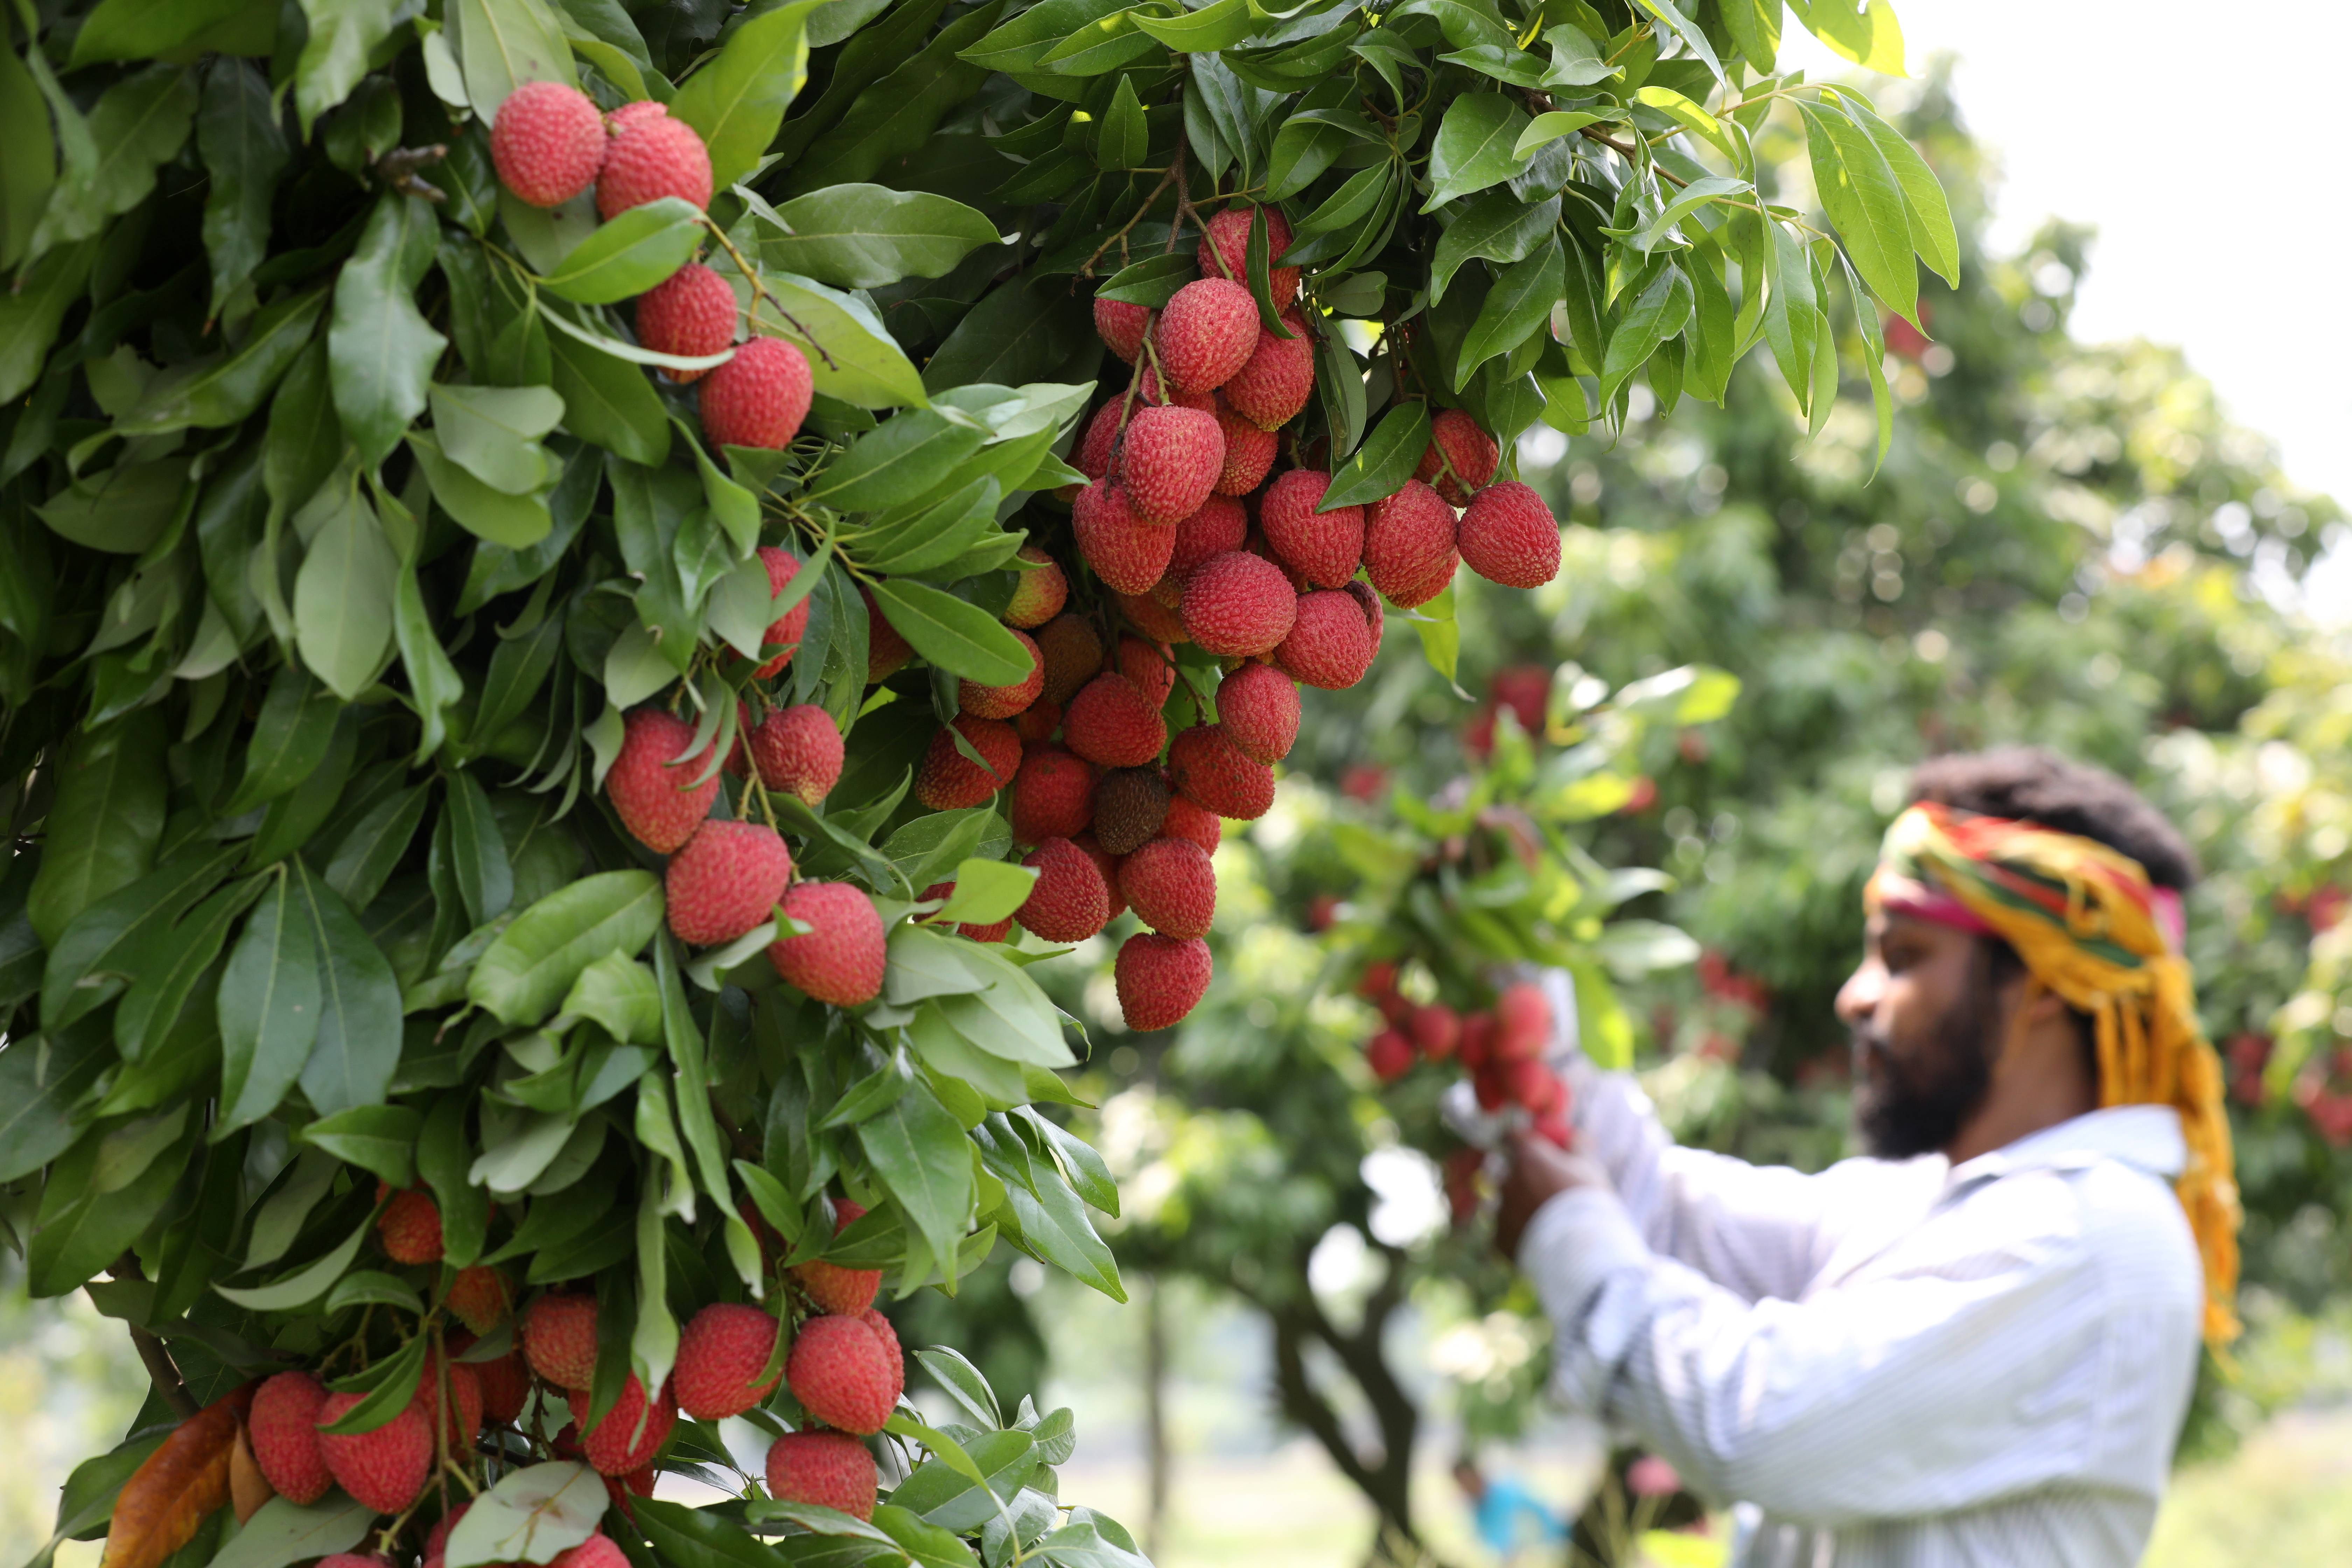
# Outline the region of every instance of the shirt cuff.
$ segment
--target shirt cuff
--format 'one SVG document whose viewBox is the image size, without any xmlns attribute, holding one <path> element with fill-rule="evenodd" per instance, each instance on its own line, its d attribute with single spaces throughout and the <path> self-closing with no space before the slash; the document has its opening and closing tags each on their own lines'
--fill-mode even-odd
<svg viewBox="0 0 2352 1568">
<path fill-rule="evenodd" d="M 1518 1268 L 1533 1285 L 1549 1318 L 1564 1331 L 1572 1328 L 1589 1308 L 1591 1298 L 1611 1275 L 1622 1269 L 1645 1268 L 1653 1257 L 1622 1200 L 1609 1189 L 1589 1186 L 1573 1188 L 1553 1195 L 1540 1206 L 1522 1237 L 1517 1258 Z"/>
</svg>

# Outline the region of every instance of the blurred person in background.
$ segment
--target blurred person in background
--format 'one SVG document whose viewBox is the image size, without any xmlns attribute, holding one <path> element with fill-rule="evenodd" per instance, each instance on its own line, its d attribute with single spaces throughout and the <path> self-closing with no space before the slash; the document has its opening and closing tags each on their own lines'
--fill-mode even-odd
<svg viewBox="0 0 2352 1568">
<path fill-rule="evenodd" d="M 1556 1329 L 1555 1387 L 1569 1402 L 1639 1434 L 1700 1493 L 1737 1504 L 1731 1561 L 1741 1568 L 2132 1564 L 2146 1547 L 2205 1342 L 2233 1336 L 2237 1205 L 2218 1059 L 2199 1031 L 2179 914 L 2195 861 L 2173 826 L 2117 778 L 2033 749 L 1940 757 L 1919 767 L 1868 886 L 1864 958 L 1837 997 L 1853 1038 L 1862 1157 L 1811 1175 L 1675 1146 L 1631 1079 L 1574 1059 L 1576 1151 L 1523 1138 L 1503 1184 L 1496 1240 L 1531 1279 Z"/>
<path fill-rule="evenodd" d="M 1505 1564 L 1512 1564 L 1529 1548 L 1549 1549 L 1566 1539 L 1568 1531 L 1563 1521 L 1516 1478 L 1507 1475 L 1488 1479 L 1474 1458 L 1465 1455 L 1454 1467 L 1454 1479 L 1471 1505 L 1474 1528 L 1480 1541 Z"/>
</svg>

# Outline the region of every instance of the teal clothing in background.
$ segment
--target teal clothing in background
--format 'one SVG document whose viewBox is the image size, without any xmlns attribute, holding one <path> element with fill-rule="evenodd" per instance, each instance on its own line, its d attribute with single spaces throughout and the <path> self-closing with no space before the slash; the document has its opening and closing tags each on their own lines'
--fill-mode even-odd
<svg viewBox="0 0 2352 1568">
<path fill-rule="evenodd" d="M 1490 1479 L 1474 1506 L 1474 1524 L 1480 1540 L 1496 1554 L 1507 1557 L 1527 1547 L 1551 1543 L 1564 1540 L 1567 1531 L 1561 1521 L 1521 1483 L 1510 1477 Z"/>
</svg>

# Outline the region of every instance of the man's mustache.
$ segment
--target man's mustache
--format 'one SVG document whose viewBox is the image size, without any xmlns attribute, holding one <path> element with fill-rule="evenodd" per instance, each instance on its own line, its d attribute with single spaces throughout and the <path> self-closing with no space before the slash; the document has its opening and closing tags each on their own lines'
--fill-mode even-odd
<svg viewBox="0 0 2352 1568">
<path fill-rule="evenodd" d="M 1891 1058 L 1891 1042 L 1885 1031 L 1873 1024 L 1850 1026 L 1850 1047 L 1853 1061 L 1858 1065 L 1873 1059 L 1884 1061 Z"/>
</svg>

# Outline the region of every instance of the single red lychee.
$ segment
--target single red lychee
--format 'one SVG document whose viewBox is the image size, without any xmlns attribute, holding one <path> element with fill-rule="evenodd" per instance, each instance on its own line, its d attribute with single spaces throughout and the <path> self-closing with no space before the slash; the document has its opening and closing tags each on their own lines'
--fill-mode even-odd
<svg viewBox="0 0 2352 1568">
<path fill-rule="evenodd" d="M 633 207 L 667 197 L 680 197 L 698 209 L 707 208 L 713 190 L 713 176 L 707 146 L 690 125 L 664 114 L 634 116 L 623 123 L 617 116 L 596 177 L 596 201 L 599 216 L 607 221 Z"/>
<path fill-rule="evenodd" d="M 1212 974 L 1212 957 L 1205 941 L 1173 937 L 1150 931 L 1131 934 L 1120 946 L 1115 963 L 1115 984 L 1126 1026 L 1136 1033 L 1169 1028 L 1188 1016 L 1204 994 Z"/>
<path fill-rule="evenodd" d="M 808 1296 L 823 1311 L 856 1315 L 870 1307 L 882 1280 L 881 1269 L 850 1268 L 822 1259 L 814 1259 L 794 1266 L 793 1276 Z M 867 1212 L 863 1205 L 845 1197 L 834 1200 L 835 1214 L 834 1233 L 837 1236 Z"/>
<path fill-rule="evenodd" d="M 1114 661 L 1118 671 L 1132 682 L 1156 708 L 1164 704 L 1173 689 L 1176 675 L 1171 648 L 1163 644 L 1122 633 L 1118 639 Z"/>
<path fill-rule="evenodd" d="M 1025 745 L 1047 741 L 1058 732 L 1061 725 L 1062 710 L 1057 703 L 1042 697 L 1012 721 L 1017 734 Z"/>
<path fill-rule="evenodd" d="M 877 1500 L 878 1472 L 872 1456 L 856 1438 L 842 1432 L 810 1430 L 782 1435 L 771 1447 L 764 1465 L 768 1494 L 776 1500 L 826 1508 L 870 1521 Z"/>
<path fill-rule="evenodd" d="M 789 446 L 798 432 L 812 403 L 814 387 L 811 370 L 800 349 L 775 337 L 754 336 L 698 384 L 698 408 L 706 437 L 715 446 L 780 450 Z"/>
<path fill-rule="evenodd" d="M 887 679 L 912 659 L 913 650 L 880 610 L 867 587 L 860 583 L 859 592 L 866 612 L 867 643 L 866 682 L 871 685 Z"/>
<path fill-rule="evenodd" d="M 1330 475 L 1313 469 L 1294 468 L 1276 477 L 1260 503 L 1259 517 L 1267 542 L 1280 558 L 1317 586 L 1335 590 L 1353 576 L 1362 555 L 1365 535 L 1364 510 L 1359 506 L 1343 506 L 1326 510 L 1317 510 L 1330 484 Z"/>
<path fill-rule="evenodd" d="M 1181 598 L 1181 589 L 1194 569 L 1215 555 L 1242 549 L 1248 536 L 1248 513 L 1241 501 L 1228 495 L 1213 493 L 1197 510 L 1176 525 L 1174 546 L 1161 584 L 1172 584 Z"/>
<path fill-rule="evenodd" d="M 1121 612 L 1130 625 L 1149 637 L 1172 645 L 1192 641 L 1177 610 L 1161 603 L 1151 595 L 1115 595 L 1115 599 Z"/>
<path fill-rule="evenodd" d="M 1126 903 L 1118 885 L 1118 858 L 1105 848 L 1090 829 L 1071 841 L 1092 860 L 1102 879 L 1108 900 L 1107 923 L 1126 911 Z"/>
<path fill-rule="evenodd" d="M 1029 544 L 1018 552 L 1018 560 L 1031 563 L 1031 569 L 1022 571 L 1003 617 L 1008 626 L 1025 630 L 1039 626 L 1059 614 L 1067 600 L 1067 581 L 1058 563 L 1041 547 Z"/>
<path fill-rule="evenodd" d="M 1014 841 L 1033 845 L 1055 837 L 1071 837 L 1087 828 L 1093 816 L 1097 773 L 1092 764 L 1063 746 L 1042 742 L 1026 748 L 1012 785 L 1008 816 Z"/>
<path fill-rule="evenodd" d="M 1496 1023 L 1494 1048 L 1496 1058 L 1506 1060 L 1528 1060 L 1538 1057 L 1549 1043 L 1552 1026 L 1551 1008 L 1541 989 L 1532 984 L 1519 983 L 1505 987 L 1497 997 L 1495 1009 Z"/>
<path fill-rule="evenodd" d="M 1215 694 L 1217 718 L 1228 740 L 1247 757 L 1269 764 L 1282 760 L 1295 743 L 1302 713 L 1297 684 L 1271 665 L 1252 662 L 1242 665 L 1223 679 Z"/>
<path fill-rule="evenodd" d="M 1102 479 L 1108 476 L 1124 412 L 1122 397 L 1115 396 L 1099 407 L 1090 418 L 1072 460 L 1074 466 L 1089 479 Z"/>
<path fill-rule="evenodd" d="M 793 1395 L 813 1417 L 843 1430 L 866 1436 L 879 1430 L 888 1418 L 896 1400 L 892 1391 L 900 1370 L 892 1364 L 897 1358 L 866 1324 L 855 1317 L 822 1314 L 803 1323 L 788 1358 L 786 1376 Z"/>
<path fill-rule="evenodd" d="M 764 823 L 707 819 L 670 861 L 664 873 L 667 925 L 680 940 L 696 946 L 710 946 L 733 941 L 766 922 L 793 877 L 792 854 L 778 832 Z"/>
<path fill-rule="evenodd" d="M 1326 689 L 1343 689 L 1356 685 L 1368 670 L 1376 648 L 1366 618 L 1353 595 L 1342 591 L 1322 590 L 1300 596 L 1293 628 L 1276 651 L 1276 659 L 1285 672 L 1305 684 Z"/>
<path fill-rule="evenodd" d="M 1192 640 L 1209 653 L 1227 657 L 1253 657 L 1272 651 L 1288 634 L 1296 616 L 1297 595 L 1279 566 L 1246 551 L 1233 551 L 1210 558 L 1193 570 L 1183 584 L 1181 616 Z"/>
<path fill-rule="evenodd" d="M 1211 493 L 1223 469 L 1223 437 L 1213 414 L 1192 408 L 1165 405 L 1140 409 L 1129 418 L 1117 460 L 1116 479 L 1136 518 L 1147 524 L 1171 525 L 1196 511 Z M 1160 574 L 1156 569 L 1140 586 L 1120 591 L 1145 592 Z"/>
<path fill-rule="evenodd" d="M 525 204 L 544 209 L 557 206 L 585 191 L 595 180 L 607 148 L 603 119 L 593 100 L 577 89 L 553 81 L 531 81 L 519 85 L 499 106 L 490 134 L 490 153 L 501 183 Z"/>
<path fill-rule="evenodd" d="M 421 1264 L 439 1261 L 444 1252 L 439 1212 L 431 1196 L 422 1190 L 409 1190 L 393 1194 L 375 1221 L 380 1240 L 389 1257 L 394 1261 L 405 1264 Z M 383 1195 L 383 1184 L 379 1183 L 379 1196 Z"/>
<path fill-rule="evenodd" d="M 1172 386 L 1184 393 L 1205 393 L 1220 387 L 1245 364 L 1258 342 L 1259 320 L 1255 304 L 1244 283 L 1206 275 L 1181 288 L 1162 310 L 1152 334 L 1160 368 Z"/>
<path fill-rule="evenodd" d="M 583 1293 L 550 1293 L 538 1297 L 524 1312 L 521 1328 L 522 1348 L 532 1370 L 548 1381 L 565 1389 L 586 1389 L 593 1382 L 597 1354 L 597 1305 L 594 1297 Z"/>
<path fill-rule="evenodd" d="M 1286 338 L 1261 329 L 1248 360 L 1220 389 L 1220 395 L 1233 411 L 1261 429 L 1271 432 L 1299 415 L 1313 396 L 1315 383 L 1314 346 L 1302 319 L 1297 311 L 1284 311 L 1280 321 L 1291 335 Z"/>
<path fill-rule="evenodd" d="M 403 1513 L 421 1492 L 433 1464 L 435 1439 L 431 1422 L 422 1405 L 413 1401 L 388 1423 L 364 1433 L 339 1435 L 325 1431 L 367 1396 L 362 1394 L 340 1394 L 326 1397 L 317 1414 L 318 1440 L 327 1468 L 345 1492 L 373 1513 Z"/>
<path fill-rule="evenodd" d="M 1097 479 L 1084 488 L 1073 504 L 1074 534 L 1081 556 L 1105 584 L 1118 593 L 1145 593 L 1160 579 L 1176 542 L 1173 529 L 1146 522 L 1135 514 L 1128 493 L 1107 479 Z"/>
<path fill-rule="evenodd" d="M 308 1372 L 289 1371 L 272 1375 L 256 1392 L 247 1414 L 247 1436 L 255 1460 L 271 1487 L 291 1502 L 305 1506 L 319 1500 L 333 1482 L 317 1431 L 319 1413 L 329 1396 L 321 1384 Z"/>
<path fill-rule="evenodd" d="M 1051 838 L 1039 845 L 1022 863 L 1039 871 L 1036 880 L 1015 917 L 1024 928 L 1044 940 L 1055 942 L 1078 942 L 1098 932 L 1109 919 L 1108 890 L 1096 861 L 1069 839 Z"/>
<path fill-rule="evenodd" d="M 1157 759 L 1168 733 L 1158 704 L 1122 674 L 1108 673 L 1096 677 L 1073 698 L 1066 711 L 1063 728 L 1066 745 L 1080 756 L 1102 767 L 1139 766 Z"/>
<path fill-rule="evenodd" d="M 841 882 L 803 882 L 789 888 L 781 902 L 781 914 L 812 927 L 808 934 L 781 937 L 766 950 L 780 976 L 815 1000 L 844 1007 L 860 1005 L 878 995 L 886 965 L 886 938 L 880 916 L 865 891 Z"/>
<path fill-rule="evenodd" d="M 1246 285 L 1247 244 L 1254 214 L 1263 210 L 1266 222 L 1270 297 L 1277 310 L 1291 301 L 1297 295 L 1300 268 L 1271 265 L 1286 252 L 1292 237 L 1289 223 L 1277 207 L 1244 205 L 1223 210 L 1209 220 L 1196 252 L 1197 265 L 1203 277 L 1227 277 Z"/>
<path fill-rule="evenodd" d="M 1022 749 L 1019 738 L 1004 721 L 960 714 L 951 727 L 982 757 L 984 765 L 975 763 L 956 747 L 953 734 L 945 727 L 935 733 L 917 774 L 914 789 L 919 802 L 932 811 L 961 809 L 984 803 L 1010 782 L 1020 763 Z"/>
<path fill-rule="evenodd" d="M 1413 607 L 1433 596 L 1451 578 L 1456 558 L 1454 512 L 1433 490 L 1419 480 L 1408 480 L 1397 493 L 1374 503 L 1369 508 L 1362 561 L 1373 586 L 1402 607 Z"/>
<path fill-rule="evenodd" d="M 567 1394 L 567 1405 L 574 1422 L 581 1426 L 578 1440 L 585 1461 L 604 1476 L 623 1476 L 649 1463 L 666 1440 L 676 1422 L 677 1408 L 669 1384 L 665 1384 L 658 1396 L 649 1402 L 641 1381 L 631 1373 L 611 1409 L 592 1426 L 586 1422 L 592 1397 L 586 1390 L 575 1390 Z"/>
<path fill-rule="evenodd" d="M 1135 363 L 1150 323 L 1151 312 L 1144 306 L 1097 297 L 1092 305 L 1093 320 L 1098 334 L 1106 345 L 1121 360 L 1130 364 Z"/>
<path fill-rule="evenodd" d="M 698 1420 L 717 1420 L 736 1415 L 759 1404 L 781 1379 L 781 1366 L 770 1370 L 782 1327 L 776 1319 L 754 1306 L 717 1302 L 701 1308 L 680 1332 L 671 1384 L 679 1408 Z"/>
<path fill-rule="evenodd" d="M 1248 820 L 1263 816 L 1272 804 L 1276 787 L 1271 768 L 1242 752 L 1216 725 L 1197 725 L 1179 734 L 1170 747 L 1169 768 L 1171 780 L 1179 793 L 1223 819 Z"/>
<path fill-rule="evenodd" d="M 1102 670 L 1105 648 L 1088 619 L 1075 613 L 1063 613 L 1034 633 L 1045 669 L 1042 700 L 1066 708 L 1077 690 Z"/>
<path fill-rule="evenodd" d="M 1160 837 L 1185 838 L 1200 846 L 1205 853 L 1213 855 L 1222 839 L 1222 820 L 1215 813 L 1178 794 L 1171 799 L 1160 830 Z"/>
<path fill-rule="evenodd" d="M 1559 523 L 1538 492 L 1522 483 L 1508 481 L 1486 487 L 1473 497 L 1457 527 L 1457 544 L 1463 561 L 1481 575 L 1505 586 L 1530 588 L 1547 584 L 1558 574 L 1562 552 Z"/>
<path fill-rule="evenodd" d="M 647 847 L 663 854 L 674 852 L 687 841 L 708 815 L 719 787 L 719 771 L 710 768 L 711 743 L 688 755 L 697 727 L 657 708 L 644 707 L 626 715 L 623 745 L 604 780 L 605 794 L 627 830 Z"/>
<path fill-rule="evenodd" d="M 1214 489 L 1219 495 L 1241 496 L 1255 489 L 1264 479 L 1276 455 L 1279 441 L 1273 429 L 1259 426 L 1223 403 L 1221 394 L 1215 415 L 1225 441 L 1223 464 Z"/>
<path fill-rule="evenodd" d="M 1367 1062 L 1380 1082 L 1388 1083 L 1402 1076 L 1412 1065 L 1414 1054 L 1411 1041 L 1395 1028 L 1385 1028 L 1373 1035 L 1367 1044 L 1365 1052 Z"/>
<path fill-rule="evenodd" d="M 965 679 L 959 681 L 958 699 L 960 710 L 985 719 L 1007 719 L 1024 710 L 1041 695 L 1044 682 L 1043 658 L 1036 643 L 1023 630 L 1007 628 L 1029 657 L 1029 670 L 1018 682 L 992 687 Z"/>
<path fill-rule="evenodd" d="M 733 343 L 738 305 L 731 287 L 714 270 L 698 263 L 688 263 L 635 300 L 635 317 L 639 343 L 648 350 L 685 357 L 700 357 L 725 352 Z M 692 383 L 709 374 L 708 370 L 664 369 L 661 374 L 676 384 Z"/>
<path fill-rule="evenodd" d="M 457 1270 L 444 1301 L 473 1334 L 487 1334 L 511 1311 L 512 1288 L 507 1277 L 499 1268 L 478 1263 Z"/>
<path fill-rule="evenodd" d="M 1126 857 L 1119 869 L 1120 890 L 1143 923 L 1167 935 L 1182 938 L 1205 936 L 1213 921 L 1217 882 L 1208 856 L 1193 842 L 1181 838 L 1152 838 Z"/>
<path fill-rule="evenodd" d="M 1478 427 L 1472 416 L 1461 409 L 1444 409 L 1432 417 L 1432 438 L 1415 469 L 1413 479 L 1433 484 L 1437 493 L 1456 507 L 1466 504 L 1474 493 L 1492 479 L 1499 463 L 1499 449 L 1493 437 Z"/>
<path fill-rule="evenodd" d="M 1444 1060 L 1452 1055 L 1460 1039 L 1461 1021 L 1454 1010 L 1442 1002 L 1417 1006 L 1410 1016 L 1409 1032 L 1416 1047 L 1432 1060 Z"/>
<path fill-rule="evenodd" d="M 845 760 L 845 742 L 830 713 L 815 703 L 772 710 L 750 735 L 751 758 L 764 788 L 795 795 L 813 806 L 821 804 L 841 774 Z"/>
</svg>

